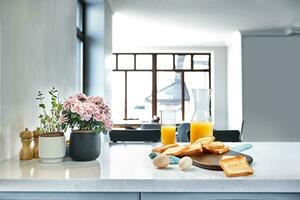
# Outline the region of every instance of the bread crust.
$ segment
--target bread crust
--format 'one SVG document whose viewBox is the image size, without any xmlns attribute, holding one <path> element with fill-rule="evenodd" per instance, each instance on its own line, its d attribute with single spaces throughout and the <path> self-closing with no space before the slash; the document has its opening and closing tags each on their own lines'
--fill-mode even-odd
<svg viewBox="0 0 300 200">
<path fill-rule="evenodd" d="M 155 147 L 152 149 L 152 152 L 156 152 L 161 153 L 168 149 L 169 148 L 175 147 L 180 145 L 176 143 L 175 144 L 171 144 Z"/>
<path fill-rule="evenodd" d="M 213 136 L 209 137 L 203 137 L 198 139 L 193 143 L 201 143 L 202 145 L 202 147 L 204 147 L 212 143 L 215 139 L 215 137 Z"/>
<path fill-rule="evenodd" d="M 177 156 L 186 151 L 189 147 L 187 146 L 178 146 L 176 147 L 168 148 L 167 150 L 162 153 L 162 154 L 166 155 L 170 155 Z"/>
<path fill-rule="evenodd" d="M 208 148 L 204 147 L 204 152 L 216 154 L 222 154 L 227 152 L 231 149 L 227 146 L 222 147 L 224 148 L 216 149 L 206 149 Z"/>
<path fill-rule="evenodd" d="M 219 141 L 215 141 L 211 143 L 205 146 L 207 147 L 204 148 L 209 149 L 221 149 L 225 147 L 224 143 L 223 143 Z"/>
<path fill-rule="evenodd" d="M 193 155 L 199 153 L 203 152 L 202 151 L 202 144 L 200 143 L 193 143 L 187 146 L 190 147 L 185 151 L 180 154 L 179 156 L 184 156 Z"/>
</svg>

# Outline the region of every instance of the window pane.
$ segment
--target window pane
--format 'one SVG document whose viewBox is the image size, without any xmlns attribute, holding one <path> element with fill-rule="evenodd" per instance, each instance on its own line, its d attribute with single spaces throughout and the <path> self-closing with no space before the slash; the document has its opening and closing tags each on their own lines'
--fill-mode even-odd
<svg viewBox="0 0 300 200">
<path fill-rule="evenodd" d="M 173 55 L 157 55 L 157 69 L 173 69 Z"/>
<path fill-rule="evenodd" d="M 82 31 L 82 23 L 83 13 L 83 9 L 80 3 L 78 1 L 77 4 L 77 11 L 76 16 L 77 14 L 76 19 L 76 24 L 78 28 Z"/>
<path fill-rule="evenodd" d="M 194 69 L 209 69 L 209 55 L 194 55 L 193 57 L 193 61 Z"/>
<path fill-rule="evenodd" d="M 82 92 L 83 90 L 83 42 L 77 38 L 76 45 L 76 67 L 77 65 L 76 72 L 76 76 L 78 85 L 77 85 L 76 89 L 78 92 Z"/>
<path fill-rule="evenodd" d="M 125 89 L 125 73 L 123 72 L 113 72 L 112 75 L 112 107 L 111 105 L 112 111 L 112 118 L 115 123 L 117 123 L 123 120 L 125 113 Z"/>
<path fill-rule="evenodd" d="M 170 109 L 175 110 L 180 111 L 176 113 L 179 115 L 175 118 L 180 119 L 181 119 L 181 78 L 180 73 L 170 72 L 158 72 L 157 75 L 157 110 L 159 114 L 161 110 Z"/>
<path fill-rule="evenodd" d="M 175 55 L 175 68 L 180 70 L 181 69 L 191 69 L 191 55 Z"/>
<path fill-rule="evenodd" d="M 194 101 L 192 91 L 192 89 L 208 89 L 209 87 L 209 73 L 207 72 L 185 72 L 185 83 L 187 88 L 188 94 L 190 97 L 190 99 L 188 101 L 186 98 L 185 103 L 185 119 L 186 121 L 190 121 L 194 112 Z"/>
<path fill-rule="evenodd" d="M 136 55 L 136 68 L 139 69 L 152 69 L 152 55 Z"/>
<path fill-rule="evenodd" d="M 128 118 L 134 118 L 138 119 L 142 121 L 150 121 L 152 117 L 152 103 L 151 99 L 152 93 L 152 73 L 150 72 L 128 72 L 127 87 L 128 85 L 127 93 L 127 97 L 128 99 L 127 104 L 128 114 Z"/>
<path fill-rule="evenodd" d="M 118 69 L 134 69 L 134 55 L 118 55 Z"/>
</svg>

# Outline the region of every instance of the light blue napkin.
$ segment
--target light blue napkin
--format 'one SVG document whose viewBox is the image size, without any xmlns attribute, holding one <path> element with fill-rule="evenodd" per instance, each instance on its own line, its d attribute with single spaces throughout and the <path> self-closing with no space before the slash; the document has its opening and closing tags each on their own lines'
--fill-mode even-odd
<svg viewBox="0 0 300 200">
<path fill-rule="evenodd" d="M 180 158 L 173 156 L 169 156 L 170 162 L 170 164 L 178 164 L 180 160 Z M 152 152 L 149 154 L 149 158 L 152 159 L 153 159 L 158 156 L 158 154 L 154 152 Z"/>
<path fill-rule="evenodd" d="M 241 152 L 246 150 L 252 148 L 252 144 L 242 144 L 231 148 L 231 150 L 237 152 Z"/>
</svg>

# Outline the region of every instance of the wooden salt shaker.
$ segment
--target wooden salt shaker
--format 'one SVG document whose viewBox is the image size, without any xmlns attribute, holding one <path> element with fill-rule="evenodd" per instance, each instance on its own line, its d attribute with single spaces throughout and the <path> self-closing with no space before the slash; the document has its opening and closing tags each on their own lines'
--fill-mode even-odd
<svg viewBox="0 0 300 200">
<path fill-rule="evenodd" d="M 19 154 L 20 160 L 31 160 L 33 156 L 33 152 L 31 146 L 32 139 L 33 135 L 33 133 L 26 128 L 25 130 L 20 133 L 20 136 L 22 144 L 22 149 L 21 149 Z"/>
<path fill-rule="evenodd" d="M 39 158 L 39 137 L 42 133 L 40 129 L 38 127 L 37 129 L 33 131 L 33 135 L 34 139 L 33 137 L 34 142 L 33 151 L 33 158 Z"/>
</svg>

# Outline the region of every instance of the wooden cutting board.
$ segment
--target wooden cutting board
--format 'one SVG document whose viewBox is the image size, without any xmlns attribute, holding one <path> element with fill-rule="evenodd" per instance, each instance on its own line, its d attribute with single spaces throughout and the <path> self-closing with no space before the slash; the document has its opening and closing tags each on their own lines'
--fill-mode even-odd
<svg viewBox="0 0 300 200">
<path fill-rule="evenodd" d="M 205 153 L 201 153 L 196 156 L 191 156 L 191 157 L 193 160 L 193 165 L 198 167 L 213 170 L 222 170 L 220 166 L 219 167 L 219 162 L 222 156 L 226 155 L 231 156 L 239 155 L 244 156 L 245 156 L 249 164 L 250 164 L 253 162 L 253 158 L 251 156 L 233 151 L 229 151 L 225 153 L 220 155 L 216 154 Z"/>
</svg>

